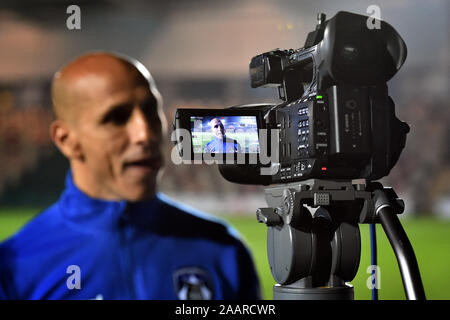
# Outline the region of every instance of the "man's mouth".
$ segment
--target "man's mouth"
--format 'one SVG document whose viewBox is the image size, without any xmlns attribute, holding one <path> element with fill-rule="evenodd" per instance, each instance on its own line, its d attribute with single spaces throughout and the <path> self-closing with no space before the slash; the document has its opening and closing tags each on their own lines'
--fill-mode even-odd
<svg viewBox="0 0 450 320">
<path fill-rule="evenodd" d="M 162 161 L 161 157 L 145 157 L 147 158 L 142 158 L 125 162 L 123 166 L 124 170 L 131 169 L 135 169 L 147 171 L 156 171 L 161 167 L 161 163 Z"/>
</svg>

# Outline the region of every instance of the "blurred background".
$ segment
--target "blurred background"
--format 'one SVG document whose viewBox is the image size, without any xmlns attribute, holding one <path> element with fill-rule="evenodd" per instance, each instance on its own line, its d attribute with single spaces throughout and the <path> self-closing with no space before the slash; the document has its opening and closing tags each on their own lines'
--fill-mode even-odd
<svg viewBox="0 0 450 320">
<path fill-rule="evenodd" d="M 219 108 L 243 103 L 278 102 L 277 92 L 272 89 L 250 89 L 248 65 L 252 56 L 276 48 L 299 48 L 303 46 L 307 33 L 315 28 L 317 12 L 325 12 L 330 19 L 340 9 L 366 15 L 369 5 L 380 7 L 381 19 L 391 24 L 404 39 L 408 47 L 408 57 L 401 70 L 388 84 L 395 103 L 397 116 L 411 126 L 406 146 L 396 166 L 382 182 L 393 187 L 406 202 L 405 223 L 418 233 L 412 241 L 424 250 L 416 249 L 419 261 L 428 257 L 430 246 L 436 249 L 442 246 L 443 252 L 436 251 L 436 259 L 448 256 L 450 205 L 450 110 L 448 101 L 450 85 L 450 0 L 351 1 L 255 0 L 202 0 L 130 1 L 2 0 L 0 4 L 0 220 L 0 240 L 11 234 L 34 215 L 57 199 L 64 186 L 68 163 L 51 143 L 48 133 L 48 126 L 52 119 L 50 92 L 51 76 L 62 66 L 86 51 L 107 50 L 122 52 L 138 59 L 150 69 L 164 98 L 164 110 L 170 123 L 177 107 L 196 107 Z M 199 209 L 223 216 L 234 224 L 243 234 L 253 251 L 264 283 L 265 298 L 271 298 L 271 279 L 265 254 L 265 227 L 257 225 L 254 215 L 256 208 L 265 206 L 263 187 L 231 184 L 223 179 L 214 165 L 174 165 L 170 160 L 171 143 L 167 136 L 166 168 L 160 184 L 161 191 Z M 439 284 L 429 282 L 436 297 L 448 299 L 450 295 L 444 291 L 450 284 L 445 265 L 441 264 L 432 265 L 429 279 L 439 277 Z M 77 4 L 81 11 L 80 29 L 68 29 L 67 22 L 73 12 L 67 13 L 67 7 Z M 402 298 L 401 282 L 394 280 L 400 289 L 384 297 Z M 394 262 L 392 279 L 400 276 Z M 387 260 L 393 259 L 392 253 L 386 248 Z M 370 293 L 364 292 L 356 297 L 367 298 Z M 442 229 L 442 235 L 435 232 Z"/>
</svg>

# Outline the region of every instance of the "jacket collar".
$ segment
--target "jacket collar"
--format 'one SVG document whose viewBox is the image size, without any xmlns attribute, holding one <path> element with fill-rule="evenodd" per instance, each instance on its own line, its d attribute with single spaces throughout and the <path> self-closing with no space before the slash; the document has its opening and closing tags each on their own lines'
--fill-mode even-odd
<svg viewBox="0 0 450 320">
<path fill-rule="evenodd" d="M 132 223 L 145 225 L 151 222 L 157 215 L 157 208 L 160 202 L 158 195 L 152 199 L 144 202 L 132 203 L 125 200 L 116 201 L 93 198 L 89 196 L 79 189 L 74 183 L 71 170 L 69 170 L 65 182 L 66 186 L 58 202 L 59 208 L 62 216 L 65 221 L 79 227 L 86 231 L 114 230 L 120 227 L 126 223 Z"/>
</svg>

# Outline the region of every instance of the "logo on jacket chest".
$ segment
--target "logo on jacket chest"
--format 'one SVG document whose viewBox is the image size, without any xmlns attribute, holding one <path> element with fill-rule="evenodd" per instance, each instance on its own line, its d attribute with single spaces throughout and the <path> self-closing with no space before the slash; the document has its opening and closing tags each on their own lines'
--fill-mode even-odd
<svg viewBox="0 0 450 320">
<path fill-rule="evenodd" d="M 197 267 L 188 267 L 179 269 L 174 272 L 173 275 L 174 286 L 177 297 L 181 300 L 209 300 L 213 299 L 213 283 L 212 278 L 209 273 L 205 270 Z"/>
</svg>

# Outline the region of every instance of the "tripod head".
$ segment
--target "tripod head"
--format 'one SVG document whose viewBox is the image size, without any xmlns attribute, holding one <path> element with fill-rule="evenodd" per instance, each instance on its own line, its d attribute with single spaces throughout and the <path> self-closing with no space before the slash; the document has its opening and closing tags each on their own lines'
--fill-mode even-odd
<svg viewBox="0 0 450 320">
<path fill-rule="evenodd" d="M 311 179 L 304 182 L 266 188 L 265 193 L 269 208 L 257 209 L 257 219 L 268 226 L 267 242 L 268 258 L 273 277 L 277 283 L 274 288 L 274 299 L 354 299 L 353 287 L 346 283 L 355 278 L 359 266 L 361 247 L 359 223 L 382 223 L 399 261 L 407 296 L 414 298 L 425 298 L 419 272 L 413 251 L 396 215 L 403 212 L 404 204 L 392 188 L 385 188 L 379 183 L 362 183 L 362 181 L 334 181 Z M 400 242 L 404 246 L 397 246 Z"/>
</svg>

